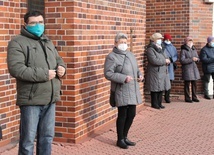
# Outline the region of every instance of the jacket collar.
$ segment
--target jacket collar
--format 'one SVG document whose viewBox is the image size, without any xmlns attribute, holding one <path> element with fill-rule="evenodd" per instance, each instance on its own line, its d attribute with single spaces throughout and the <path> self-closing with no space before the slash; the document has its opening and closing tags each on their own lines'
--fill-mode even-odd
<svg viewBox="0 0 214 155">
<path fill-rule="evenodd" d="M 21 30 L 21 35 L 22 35 L 29 38 L 36 40 L 38 40 L 45 41 L 45 42 L 49 41 L 49 38 L 43 34 L 41 37 L 38 37 L 34 35 L 29 32 L 23 27 Z"/>
<path fill-rule="evenodd" d="M 156 46 L 156 44 L 152 41 L 151 41 L 147 48 L 153 48 L 156 52 L 161 53 L 164 51 L 165 46 L 162 46 L 162 49 Z"/>
<path fill-rule="evenodd" d="M 181 49 L 184 49 L 188 51 L 193 50 L 195 50 L 196 49 L 194 45 L 191 47 L 193 48 L 191 48 L 185 44 L 184 43 L 181 47 Z"/>
<path fill-rule="evenodd" d="M 113 50 L 113 52 L 118 54 L 125 55 L 126 55 L 128 51 L 126 50 L 125 52 L 120 50 L 116 47 L 114 47 Z"/>
</svg>

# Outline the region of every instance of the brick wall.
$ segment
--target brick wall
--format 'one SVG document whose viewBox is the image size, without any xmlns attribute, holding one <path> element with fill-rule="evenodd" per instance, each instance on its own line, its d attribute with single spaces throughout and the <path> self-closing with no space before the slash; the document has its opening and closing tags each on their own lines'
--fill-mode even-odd
<svg viewBox="0 0 214 155">
<path fill-rule="evenodd" d="M 57 103 L 56 116 L 56 136 L 55 141 L 60 142 L 73 142 L 77 143 L 90 134 L 110 123 L 114 123 L 116 115 L 116 109 L 111 109 L 108 103 L 109 91 L 109 82 L 103 77 L 103 66 L 105 57 L 112 49 L 114 41 L 114 35 L 118 32 L 130 33 L 130 28 L 134 29 L 134 34 L 137 38 L 133 38 L 133 51 L 143 72 L 142 62 L 147 63 L 144 59 L 144 52 L 143 47 L 149 42 L 149 36 L 155 32 L 159 32 L 163 33 L 168 32 L 172 34 L 174 44 L 180 53 L 180 46 L 183 42 L 183 38 L 188 35 L 192 35 L 199 50 L 205 44 L 207 36 L 211 34 L 212 18 L 212 5 L 202 3 L 204 1 L 192 0 L 190 6 L 189 1 L 183 0 L 170 1 L 166 0 L 162 1 L 150 0 L 151 1 L 139 0 L 130 1 L 126 0 L 77 0 L 73 1 L 61 0 L 54 1 L 45 1 L 46 27 L 46 33 L 53 41 L 67 65 L 67 75 L 62 81 L 62 89 L 63 93 L 62 97 L 62 101 Z M 0 124 L 2 125 L 4 137 L 0 143 L 0 147 L 18 139 L 19 117 L 19 110 L 15 105 L 15 80 L 9 76 L 7 69 L 6 58 L 6 49 L 8 41 L 15 35 L 19 34 L 23 19 L 23 15 L 27 10 L 27 0 L 9 0 L 11 1 L 0 0 L 1 19 L 0 22 L 0 102 Z M 182 93 L 181 69 L 176 70 L 176 79 L 173 84 L 174 90 L 176 89 L 178 93 Z M 143 96 L 143 86 L 141 83 L 142 94 Z"/>
<path fill-rule="evenodd" d="M 0 146 L 2 146 L 14 141 L 18 140 L 19 136 L 18 132 L 19 126 L 19 110 L 17 106 L 15 106 L 15 96 L 16 98 L 15 81 L 13 77 L 12 79 L 8 73 L 6 61 L 7 50 L 7 46 L 8 42 L 11 38 L 13 36 L 20 33 L 21 24 L 21 20 L 20 18 L 22 15 L 26 10 L 26 3 L 24 0 L 20 1 L 14 0 L 7 1 L 3 0 L 0 0 L 0 11 L 1 9 L 0 16 L 0 125 L 2 126 L 3 132 L 3 140 L 0 141 Z"/>
<path fill-rule="evenodd" d="M 170 33 L 173 39 L 172 41 L 177 49 L 179 56 L 180 54 L 180 47 L 183 43 L 184 38 L 189 35 L 194 38 L 194 42 L 197 48 L 199 53 L 201 48 L 205 45 L 207 36 L 211 35 L 212 31 L 212 4 L 206 4 L 202 1 L 196 0 L 186 1 L 188 0 L 182 0 L 170 1 L 166 0 L 162 1 L 151 0 L 146 3 L 147 6 L 146 11 L 147 18 L 146 16 L 146 42 L 148 45 L 149 38 L 153 33 L 158 32 L 162 33 L 162 34 L 166 33 Z M 183 82 L 181 78 L 181 67 L 175 71 L 175 80 L 172 85 L 172 93 L 183 94 Z M 202 85 L 199 79 L 198 86 L 198 93 L 202 93 Z M 201 68 L 201 64 L 198 64 L 201 73 L 202 75 Z M 180 65 L 179 61 L 178 63 L 179 67 Z"/>
<path fill-rule="evenodd" d="M 145 30 L 145 4 L 144 0 L 129 1 L 125 0 L 112 1 L 106 0 L 84 0 L 66 1 L 58 0 L 47 2 L 45 9 L 47 21 L 47 33 L 55 43 L 58 49 L 60 54 L 64 59 L 67 65 L 67 74 L 65 78 L 62 82 L 63 86 L 63 90 L 62 101 L 57 104 L 56 131 L 56 136 L 55 141 L 66 142 L 78 142 L 83 138 L 92 133 L 99 128 L 104 126 L 110 122 L 112 123 L 116 116 L 116 110 L 111 108 L 108 103 L 110 84 L 104 77 L 103 72 L 103 66 L 105 57 L 112 50 L 114 42 L 114 38 L 117 32 L 130 33 L 130 27 L 135 30 L 136 37 L 133 41 L 133 51 L 138 59 L 142 69 L 141 59 L 142 61 L 142 47 L 144 46 Z"/>
</svg>

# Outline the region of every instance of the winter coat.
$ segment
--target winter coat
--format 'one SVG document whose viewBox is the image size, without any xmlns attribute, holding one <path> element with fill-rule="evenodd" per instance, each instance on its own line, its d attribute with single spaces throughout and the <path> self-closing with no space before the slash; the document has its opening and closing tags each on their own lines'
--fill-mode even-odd
<svg viewBox="0 0 214 155">
<path fill-rule="evenodd" d="M 169 76 L 170 80 L 174 80 L 174 68 L 173 63 L 177 61 L 178 57 L 176 48 L 171 44 L 168 44 L 164 43 L 165 47 L 164 51 L 169 58 L 171 62 L 168 66 L 168 68 Z"/>
<path fill-rule="evenodd" d="M 115 93 L 116 107 L 131 105 L 136 105 L 142 103 L 142 101 L 139 84 L 137 81 L 137 79 L 141 74 L 138 67 L 137 61 L 134 55 L 129 51 L 123 52 L 114 47 L 112 52 L 108 54 L 105 60 L 104 69 L 104 74 L 106 79 L 111 81 L 111 90 L 116 92 Z M 128 75 L 134 78 L 134 79 L 127 83 L 125 82 L 126 78 Z"/>
<path fill-rule="evenodd" d="M 205 74 L 213 74 L 214 72 L 214 48 L 212 47 L 207 44 L 207 45 L 202 48 L 200 52 L 200 60 L 202 63 L 202 69 Z"/>
<path fill-rule="evenodd" d="M 146 74 L 146 87 L 148 91 L 154 92 L 158 92 L 166 90 L 169 90 L 171 87 L 168 70 L 168 66 L 166 64 L 166 59 L 168 58 L 167 56 L 162 49 L 157 47 L 154 42 L 151 42 L 148 46 L 146 52 L 147 57 L 148 61 L 147 69 Z"/>
<path fill-rule="evenodd" d="M 181 46 L 181 51 L 180 62 L 182 66 L 182 79 L 186 81 L 189 81 L 201 79 L 200 78 L 199 70 L 198 70 L 196 62 L 194 62 L 192 58 L 195 57 L 199 58 L 195 47 L 194 46 L 191 48 L 189 47 L 185 44 Z"/>
<path fill-rule="evenodd" d="M 49 70 L 56 70 L 58 66 L 66 67 L 62 59 L 59 55 L 52 42 L 44 35 L 40 38 L 33 35 L 23 28 L 21 31 L 21 35 L 17 36 L 10 41 L 8 45 L 7 60 L 9 73 L 16 79 L 17 89 L 17 99 L 16 104 L 20 106 L 23 105 L 46 105 L 50 103 L 54 103 L 60 100 L 60 93 L 61 85 L 60 78 L 56 77 L 49 81 Z"/>
</svg>

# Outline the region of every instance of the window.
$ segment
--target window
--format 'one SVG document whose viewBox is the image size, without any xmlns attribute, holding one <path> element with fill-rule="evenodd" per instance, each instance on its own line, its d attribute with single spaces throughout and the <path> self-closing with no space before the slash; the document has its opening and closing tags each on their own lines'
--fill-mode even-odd
<svg viewBox="0 0 214 155">
<path fill-rule="evenodd" d="M 31 10 L 36 10 L 41 12 L 44 13 L 44 0 L 28 0 L 28 11 Z"/>
</svg>

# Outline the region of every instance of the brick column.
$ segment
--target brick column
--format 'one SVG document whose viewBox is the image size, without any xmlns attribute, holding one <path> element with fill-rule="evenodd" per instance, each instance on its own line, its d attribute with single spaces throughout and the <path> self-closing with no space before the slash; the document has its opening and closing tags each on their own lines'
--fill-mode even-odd
<svg viewBox="0 0 214 155">
<path fill-rule="evenodd" d="M 20 34 L 21 25 L 23 21 L 22 16 L 26 11 L 26 1 L 24 0 L 21 1 L 13 0 L 8 1 L 0 0 L 0 10 L 1 10 L 0 14 L 1 18 L 0 27 L 0 125 L 2 126 L 3 132 L 3 138 L 0 142 L 0 147 L 16 141 L 19 139 L 19 108 L 15 105 L 16 99 L 16 90 L 15 79 L 10 76 L 7 69 L 6 56 L 7 58 L 7 47 L 8 43 L 11 39 L 14 36 Z"/>
<path fill-rule="evenodd" d="M 47 20 L 46 31 L 47 33 L 54 42 L 67 65 L 67 75 L 62 81 L 63 86 L 62 89 L 62 101 L 57 103 L 56 132 L 56 141 L 67 142 L 78 142 L 85 137 L 111 122 L 115 119 L 117 111 L 109 106 L 109 97 L 110 83 L 104 78 L 103 71 L 104 60 L 107 54 L 112 50 L 114 43 L 114 38 L 117 32 L 130 33 L 130 27 L 135 30 L 136 37 L 133 41 L 133 51 L 139 61 L 142 70 L 142 56 L 145 34 L 145 0 L 138 0 L 134 2 L 120 0 L 115 3 L 105 0 L 88 1 L 76 0 L 71 2 L 64 0 L 55 1 L 47 1 L 45 5 L 45 11 Z"/>
</svg>

